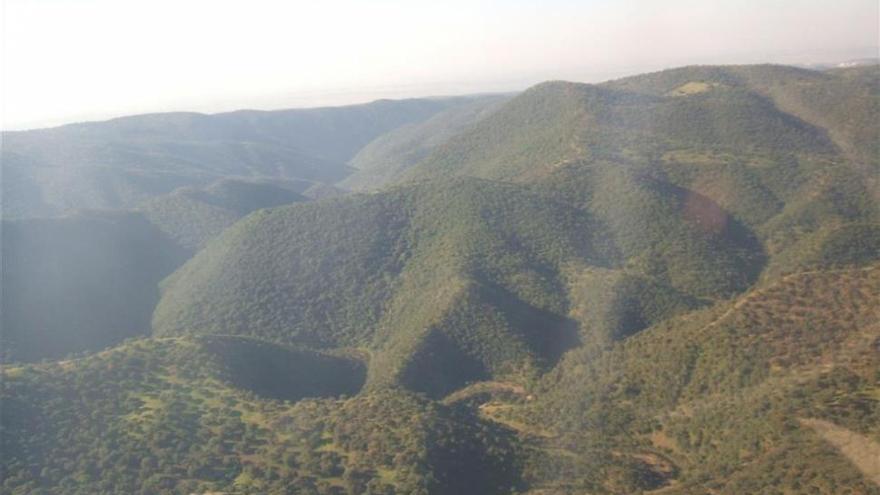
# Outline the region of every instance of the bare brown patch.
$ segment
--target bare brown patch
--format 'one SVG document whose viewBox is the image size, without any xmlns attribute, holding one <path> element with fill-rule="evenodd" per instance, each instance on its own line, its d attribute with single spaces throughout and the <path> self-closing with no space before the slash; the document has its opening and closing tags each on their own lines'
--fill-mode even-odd
<svg viewBox="0 0 880 495">
<path fill-rule="evenodd" d="M 869 479 L 880 486 L 880 445 L 867 437 L 824 420 L 808 418 L 799 418 L 798 420 L 801 424 L 814 430 L 825 440 L 836 448 L 850 461 Z"/>
</svg>

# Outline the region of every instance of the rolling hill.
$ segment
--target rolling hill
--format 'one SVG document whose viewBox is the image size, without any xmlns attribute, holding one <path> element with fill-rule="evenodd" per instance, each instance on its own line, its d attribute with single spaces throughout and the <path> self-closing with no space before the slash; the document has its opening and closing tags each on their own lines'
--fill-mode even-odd
<svg viewBox="0 0 880 495">
<path fill-rule="evenodd" d="M 3 493 L 168 493 L 238 492 L 243 493 L 496 493 L 517 486 L 517 472 L 506 463 L 515 458 L 514 439 L 494 425 L 414 395 L 392 390 L 346 398 L 354 383 L 345 376 L 357 376 L 357 360 L 292 350 L 256 341 L 213 338 L 192 340 L 160 339 L 132 341 L 113 349 L 75 361 L 5 369 L 1 396 L 3 403 Z M 295 402 L 281 401 L 265 394 L 266 381 L 242 383 L 235 371 L 276 373 L 284 369 L 291 373 L 273 383 L 308 398 Z M 281 356 L 292 351 L 295 361 Z M 268 369 L 274 362 L 283 369 Z M 40 465 L 34 476 L 29 468 Z"/>
<path fill-rule="evenodd" d="M 233 179 L 222 179 L 203 187 L 184 187 L 167 194 L 150 199 L 139 207 L 148 220 L 182 246 L 195 252 L 202 248 L 209 241 L 247 214 L 260 209 L 310 200 L 301 194 L 285 187 L 283 181 L 280 186 L 269 182 L 258 182 Z"/>
<path fill-rule="evenodd" d="M 534 87 L 519 95 L 498 111 L 478 123 L 473 129 L 452 138 L 415 167 L 410 177 L 416 178 L 440 174 L 467 175 L 496 179 L 526 181 L 546 175 L 562 164 L 577 159 L 605 159 L 643 161 L 660 158 L 667 152 L 683 152 L 694 147 L 713 154 L 728 152 L 749 156 L 783 155 L 801 152 L 826 157 L 837 151 L 826 131 L 778 109 L 771 100 L 747 87 L 720 83 L 706 84 L 707 89 L 682 95 L 660 94 L 632 90 L 622 81 L 615 84 L 592 85 L 561 82 L 549 82 Z"/>
<path fill-rule="evenodd" d="M 456 98 L 381 100 L 369 104 L 326 108 L 273 111 L 242 111 L 211 115 L 191 113 L 150 114 L 38 130 L 3 132 L 2 164 L 4 175 L 3 213 L 5 218 L 51 216 L 78 209 L 131 208 L 148 199 L 183 186 L 203 186 L 220 178 L 229 176 L 295 179 L 331 184 L 349 175 L 352 170 L 346 163 L 361 148 L 375 138 L 402 125 L 422 121 L 442 110 L 465 102 Z"/>
<path fill-rule="evenodd" d="M 770 65 L 686 67 L 594 85 L 559 82 L 545 83 L 529 89 L 467 130 L 449 139 L 402 175 L 400 181 L 464 175 L 572 190 L 572 194 L 585 195 L 589 189 L 614 190 L 595 169 L 627 170 L 632 176 L 688 191 L 711 200 L 740 224 L 753 231 L 771 257 L 766 276 L 817 265 L 806 245 L 815 245 L 834 232 L 872 231 L 879 222 L 880 154 L 876 153 L 880 99 L 876 65 L 824 72 Z M 648 217 L 631 216 L 633 223 Z"/>
<path fill-rule="evenodd" d="M 144 117 L 120 124 L 130 139 L 162 141 L 175 134 L 190 143 L 209 143 L 217 163 L 158 161 L 155 170 L 187 179 L 142 197 L 139 213 L 96 213 L 59 219 L 4 222 L 4 337 L 15 361 L 57 359 L 71 350 L 102 351 L 54 362 L 5 364 L 1 369 L 0 494 L 150 493 L 597 494 L 880 493 L 873 456 L 880 448 L 880 213 L 877 67 L 868 66 L 822 71 L 764 65 L 686 67 L 591 85 L 556 81 L 540 84 L 516 96 L 382 102 L 355 108 L 200 116 Z M 53 211 L 60 203 L 29 193 L 47 189 L 34 175 L 52 149 L 17 143 L 16 198 L 34 198 L 33 210 Z M 269 171 L 272 155 L 256 155 L 251 166 L 229 155 L 231 141 L 294 151 L 322 161 L 312 168 Z M 68 137 L 70 149 L 93 146 L 85 137 Z M 7 317 L 18 329 L 7 335 Z"/>
<path fill-rule="evenodd" d="M 354 173 L 341 181 L 338 185 L 353 190 L 366 190 L 377 189 L 396 180 L 409 168 L 415 165 L 423 159 L 433 150 L 455 135 L 465 131 L 472 125 L 493 113 L 507 101 L 510 97 L 499 95 L 473 97 L 471 102 L 443 110 L 425 121 L 404 125 L 381 136 L 367 144 L 349 161 L 349 165 L 356 169 Z"/>
<path fill-rule="evenodd" d="M 684 218 L 674 213 L 687 206 L 680 191 L 624 177 L 609 204 L 597 200 L 594 213 L 548 194 L 537 194 L 521 186 L 474 179 L 441 180 L 374 193 L 260 211 L 235 224 L 166 281 L 153 323 L 158 335 L 223 334 L 254 336 L 283 343 L 296 343 L 320 347 L 365 346 L 378 352 L 371 371 L 372 381 L 402 380 L 418 390 L 436 394 L 474 379 L 549 365 L 577 338 L 566 315 L 569 302 L 565 279 L 589 266 L 628 271 L 669 286 L 695 305 L 699 298 L 721 296 L 746 287 L 759 271 L 763 258 L 759 247 L 743 228 L 727 224 L 706 229 L 697 218 Z M 659 218 L 653 230 L 629 222 L 636 217 L 652 223 L 651 214 Z"/>
<path fill-rule="evenodd" d="M 611 458 L 624 452 L 645 464 L 636 485 L 643 490 L 665 486 L 664 493 L 699 493 L 706 488 L 721 493 L 790 491 L 821 493 L 876 493 L 878 487 L 861 471 L 798 419 L 820 418 L 874 442 L 880 441 L 880 403 L 877 399 L 879 363 L 877 352 L 880 269 L 876 266 L 794 274 L 764 288 L 753 290 L 727 303 L 670 319 L 651 327 L 602 354 L 585 348 L 572 352 L 530 392 L 535 398 L 532 402 L 495 400 L 492 412 L 501 421 L 513 422 L 526 432 L 551 432 L 534 440 L 537 446 L 584 477 L 582 487 L 587 488 L 604 467 L 576 457 L 604 451 Z M 576 476 L 545 480 L 549 485 L 570 486 Z"/>
</svg>

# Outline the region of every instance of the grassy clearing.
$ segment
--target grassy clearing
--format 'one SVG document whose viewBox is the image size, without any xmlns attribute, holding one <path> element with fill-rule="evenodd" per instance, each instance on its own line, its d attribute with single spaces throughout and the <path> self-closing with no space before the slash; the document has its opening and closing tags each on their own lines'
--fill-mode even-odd
<svg viewBox="0 0 880 495">
<path fill-rule="evenodd" d="M 479 406 L 479 412 L 482 418 L 501 424 L 522 434 L 529 436 L 544 438 L 551 438 L 555 437 L 555 433 L 545 429 L 518 421 L 505 416 L 503 411 L 516 407 L 515 405 L 490 402 Z"/>
<path fill-rule="evenodd" d="M 720 85 L 717 83 L 711 83 L 700 81 L 690 81 L 668 92 L 666 96 L 672 96 L 677 97 L 682 96 L 686 96 L 708 92 L 715 87 Z"/>
</svg>

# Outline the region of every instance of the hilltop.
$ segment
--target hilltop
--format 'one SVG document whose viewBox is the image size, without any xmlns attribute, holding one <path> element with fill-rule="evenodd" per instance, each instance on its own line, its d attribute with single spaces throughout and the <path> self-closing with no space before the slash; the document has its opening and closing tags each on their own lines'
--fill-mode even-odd
<svg viewBox="0 0 880 495">
<path fill-rule="evenodd" d="M 4 348 L 9 352 L 0 382 L 3 494 L 152 493 L 595 494 L 878 493 L 872 454 L 880 450 L 880 192 L 877 140 L 880 96 L 876 66 L 821 71 L 762 65 L 685 67 L 596 84 L 547 81 L 516 95 L 374 103 L 366 106 L 273 113 L 147 116 L 98 125 L 140 158 L 119 167 L 157 162 L 134 175 L 153 181 L 155 170 L 186 177 L 128 195 L 126 181 L 74 189 L 66 196 L 27 195 L 55 187 L 37 178 L 53 151 L 40 136 L 64 134 L 63 150 L 117 150 L 87 125 L 78 137 L 69 127 L 21 138 L 11 170 L 18 212 L 53 212 L 97 198 L 138 211 L 91 212 L 60 218 L 3 222 Z M 175 136 L 214 150 L 200 158 L 181 154 Z M 268 146 L 291 155 L 237 153 L 242 142 Z"/>
<path fill-rule="evenodd" d="M 614 194 L 617 201 L 592 205 L 596 213 L 547 194 L 539 194 L 521 186 L 471 179 L 432 182 L 376 193 L 260 211 L 233 226 L 166 281 L 153 323 L 158 335 L 201 334 L 251 335 L 280 342 L 326 347 L 358 345 L 381 351 L 370 371 L 376 381 L 390 374 L 420 390 L 429 392 L 436 387 L 425 381 L 429 375 L 440 390 L 484 376 L 550 364 L 576 338 L 566 318 L 568 309 L 567 279 L 589 266 L 628 270 L 696 302 L 698 298 L 723 295 L 745 287 L 761 268 L 760 246 L 735 227 L 706 230 L 698 221 L 669 214 L 683 207 L 687 198 L 675 190 L 624 178 Z M 652 213 L 659 222 L 651 229 L 629 224 L 632 217 L 652 222 Z M 631 195 L 632 204 L 619 200 Z"/>
<path fill-rule="evenodd" d="M 344 178 L 353 171 L 346 163 L 371 140 L 400 126 L 425 120 L 440 111 L 468 101 L 455 98 L 382 100 L 367 104 L 325 108 L 270 111 L 241 111 L 210 115 L 194 113 L 174 113 L 139 115 L 106 121 L 67 125 L 55 128 L 2 133 L 3 207 L 4 218 L 57 216 L 78 209 L 132 208 L 146 200 L 184 186 L 200 187 L 228 176 L 292 179 L 331 184 Z"/>
<path fill-rule="evenodd" d="M 361 149 L 348 163 L 357 170 L 338 184 L 353 190 L 362 190 L 377 189 L 386 184 L 394 181 L 408 169 L 421 161 L 435 149 L 457 134 L 464 132 L 477 122 L 491 115 L 507 102 L 509 96 L 492 95 L 474 98 L 471 102 L 441 111 L 425 121 L 404 125 L 375 139 Z"/>
<path fill-rule="evenodd" d="M 295 182 L 289 189 L 283 181 L 281 185 L 265 182 L 248 181 L 237 179 L 222 179 L 200 188 L 190 186 L 177 189 L 170 193 L 149 200 L 138 207 L 149 221 L 158 227 L 182 246 L 195 252 L 202 248 L 208 242 L 245 215 L 260 209 L 310 200 L 295 190 L 303 187 Z"/>
</svg>

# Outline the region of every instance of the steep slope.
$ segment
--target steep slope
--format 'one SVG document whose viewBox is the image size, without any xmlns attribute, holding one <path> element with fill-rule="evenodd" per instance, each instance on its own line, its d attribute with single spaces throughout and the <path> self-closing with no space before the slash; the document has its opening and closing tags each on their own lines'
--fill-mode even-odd
<svg viewBox="0 0 880 495">
<path fill-rule="evenodd" d="M 26 361 L 62 357 L 69 353 L 101 349 L 131 336 L 148 333 L 150 325 L 150 317 L 159 296 L 157 283 L 185 260 L 186 252 L 140 215 L 131 213 L 93 212 L 59 219 L 4 221 L 2 225 L 2 345 L 5 361 Z"/>
<path fill-rule="evenodd" d="M 791 275 L 770 286 L 749 292 L 734 301 L 660 323 L 600 354 L 586 347 L 571 353 L 531 391 L 534 401 L 496 400 L 491 410 L 497 421 L 520 425 L 524 431 L 545 432 L 536 443 L 545 454 L 568 464 L 572 473 L 562 476 L 552 471 L 539 473 L 548 485 L 587 488 L 608 473 L 601 463 L 564 458 L 585 455 L 625 459 L 629 457 L 647 462 L 641 475 L 629 480 L 630 489 L 667 487 L 664 493 L 698 493 L 708 488 L 721 493 L 808 491 L 832 494 L 849 488 L 855 493 L 876 493 L 875 484 L 808 427 L 799 423 L 799 418 L 820 418 L 877 441 L 880 437 L 880 403 L 877 399 L 880 364 L 875 351 L 880 335 L 880 266 Z"/>
<path fill-rule="evenodd" d="M 217 164 L 234 178 L 217 181 L 213 173 L 144 206 L 159 230 L 140 214 L 109 214 L 3 224 L 3 346 L 23 361 L 98 349 L 143 332 L 144 316 L 157 302 L 156 281 L 183 260 L 167 233 L 201 251 L 164 280 L 152 320 L 153 337 L 127 341 L 110 350 L 49 364 L 6 364 L 0 370 L 0 494 L 141 493 L 439 493 L 592 493 L 601 494 L 878 493 L 873 453 L 880 442 L 880 212 L 874 151 L 879 93 L 874 67 L 820 72 L 776 66 L 685 67 L 596 85 L 548 82 L 495 106 L 448 106 L 377 138 L 344 111 L 280 117 L 245 112 L 202 128 L 200 118 L 132 123 L 137 139 L 177 134 L 192 142 L 239 139 L 285 148 L 290 131 L 308 120 L 300 153 L 328 164 L 344 163 L 369 141 L 354 160 L 372 174 L 402 183 L 376 192 L 345 195 L 319 178 L 254 178 L 278 164 L 256 159 L 253 173 L 238 173 L 238 157 Z M 16 207 L 55 211 L 43 183 L 20 173 L 45 166 L 25 152 L 14 170 Z M 200 163 L 170 163 L 167 173 L 188 182 Z M 17 346 L 7 346 L 7 317 L 20 320 Z"/>
<path fill-rule="evenodd" d="M 766 96 L 781 110 L 825 130 L 836 145 L 854 161 L 878 165 L 880 134 L 876 124 L 880 114 L 880 66 L 873 64 L 859 67 L 831 70 L 823 72 L 776 65 L 715 67 L 711 66 L 688 67 L 632 77 L 610 82 L 608 86 L 649 94 L 660 95 L 676 94 L 679 89 L 701 87 L 704 91 L 721 86 L 735 86 L 745 88 Z"/>
<path fill-rule="evenodd" d="M 215 365 L 217 377 L 232 386 L 251 391 L 262 398 L 292 401 L 313 397 L 333 397 L 356 394 L 363 385 L 365 377 L 365 365 L 358 356 L 340 352 L 335 355 L 281 346 L 254 339 L 219 336 L 209 336 L 195 340 L 201 352 L 205 353 Z"/>
<path fill-rule="evenodd" d="M 270 367 L 239 369 L 238 360 L 274 362 L 273 354 L 290 351 L 254 341 L 243 347 L 228 339 L 213 338 L 204 340 L 163 339 L 135 341 L 106 352 L 62 364 L 32 365 L 2 370 L 3 428 L 0 433 L 2 493 L 202 493 L 424 493 L 502 494 L 517 486 L 515 438 L 491 424 L 413 395 L 392 391 L 363 395 L 350 399 L 316 398 L 282 402 L 257 395 L 228 379 L 231 370 L 266 373 L 256 382 L 306 386 L 312 381 L 325 380 L 321 387 L 338 387 L 330 377 L 302 368 L 296 371 Z M 284 360 L 286 366 L 304 366 L 309 360 L 332 358 L 314 356 L 301 364 Z"/>
<path fill-rule="evenodd" d="M 823 131 L 777 109 L 769 99 L 747 88 L 720 84 L 708 90 L 683 97 L 633 92 L 608 85 L 599 86 L 552 81 L 536 86 L 521 94 L 469 131 L 453 138 L 418 165 L 410 176 L 414 178 L 450 174 L 523 181 L 546 175 L 561 163 L 576 159 L 604 158 L 623 159 L 649 159 L 669 150 L 695 148 L 717 153 L 725 151 L 748 155 L 785 154 L 800 152 L 824 156 L 835 153 L 833 144 Z"/>
<path fill-rule="evenodd" d="M 448 107 L 461 103 L 457 98 L 442 99 L 382 100 L 368 104 L 341 107 L 264 112 L 244 111 L 210 115 L 190 113 L 151 114 L 39 130 L 3 132 L 4 216 L 33 216 L 55 215 L 79 208 L 130 208 L 147 199 L 186 185 L 204 185 L 223 176 L 298 178 L 316 182 L 334 183 L 352 172 L 345 163 L 362 147 L 380 135 L 405 124 L 421 121 Z"/>
<path fill-rule="evenodd" d="M 201 188 L 189 187 L 178 189 L 169 194 L 153 198 L 138 208 L 150 221 L 182 246 L 195 252 L 239 219 L 255 210 L 309 200 L 304 196 L 284 187 L 271 184 L 231 179 L 223 179 Z"/>
<path fill-rule="evenodd" d="M 153 320 L 158 335 L 193 333 L 255 335 L 281 342 L 298 342 L 321 347 L 356 345 L 372 347 L 381 353 L 370 373 L 379 376 L 394 375 L 403 364 L 415 358 L 407 346 L 417 346 L 438 331 L 451 353 L 468 356 L 481 372 L 500 371 L 506 364 L 519 366 L 546 356 L 544 343 L 557 339 L 564 328 L 535 326 L 536 321 L 515 317 L 516 303 L 558 327 L 566 300 L 557 289 L 563 260 L 595 258 L 589 225 L 576 209 L 528 193 L 516 187 L 485 182 L 455 181 L 257 212 L 235 225 L 168 280 Z M 447 320 L 455 315 L 462 319 L 455 326 Z M 452 366 L 451 355 L 442 359 Z M 254 319 L 253 307 L 261 308 Z"/>
<path fill-rule="evenodd" d="M 364 147 L 348 163 L 357 170 L 338 184 L 343 187 L 354 190 L 364 190 L 377 189 L 386 184 L 393 182 L 408 169 L 423 159 L 433 150 L 455 135 L 464 131 L 495 111 L 510 98 L 509 96 L 491 95 L 472 98 L 470 102 L 447 109 L 422 122 L 405 125 L 381 136 Z"/>
<path fill-rule="evenodd" d="M 532 187 L 561 198 L 586 210 L 607 230 L 607 234 L 626 261 L 626 268 L 653 278 L 665 285 L 687 294 L 709 298 L 728 295 L 747 288 L 767 262 L 764 249 L 755 233 L 709 198 L 691 190 L 677 186 L 655 176 L 651 167 L 597 160 L 572 162 L 558 166 L 552 174 L 533 182 Z"/>
<path fill-rule="evenodd" d="M 152 323 L 158 335 L 203 334 L 250 335 L 281 342 L 323 347 L 367 346 L 378 352 L 369 369 L 373 385 L 399 383 L 432 394 L 450 391 L 471 379 L 544 369 L 578 341 L 576 328 L 568 317 L 567 279 L 590 265 L 627 270 L 680 290 L 683 300 L 726 294 L 743 288 L 756 276 L 762 261 L 760 249 L 747 234 L 725 225 L 702 227 L 698 216 L 682 217 L 683 198 L 672 191 L 634 180 L 622 182 L 618 193 L 634 198 L 632 203 L 609 200 L 610 212 L 595 206 L 595 214 L 563 195 L 540 194 L 516 185 L 470 179 L 458 179 L 398 188 L 383 192 L 260 211 L 234 225 L 167 280 Z M 643 209 L 654 211 L 663 222 L 644 235 L 621 207 L 634 217 Z"/>
<path fill-rule="evenodd" d="M 754 232 L 770 257 L 765 278 L 822 265 L 802 248 L 828 238 L 831 232 L 865 232 L 855 243 L 870 246 L 870 233 L 880 218 L 880 186 L 873 135 L 880 110 L 880 87 L 876 83 L 876 66 L 841 71 L 821 72 L 777 66 L 707 66 L 676 69 L 609 82 L 598 86 L 559 82 L 541 84 L 521 94 L 465 132 L 451 138 L 405 174 L 402 181 L 453 175 L 475 176 L 571 190 L 585 205 L 595 201 L 588 193 L 598 183 L 600 191 L 617 189 L 607 182 L 609 174 L 626 175 L 667 188 L 679 189 L 682 195 L 709 199 L 741 226 Z M 654 226 L 649 208 L 625 217 L 635 224 Z"/>
</svg>

